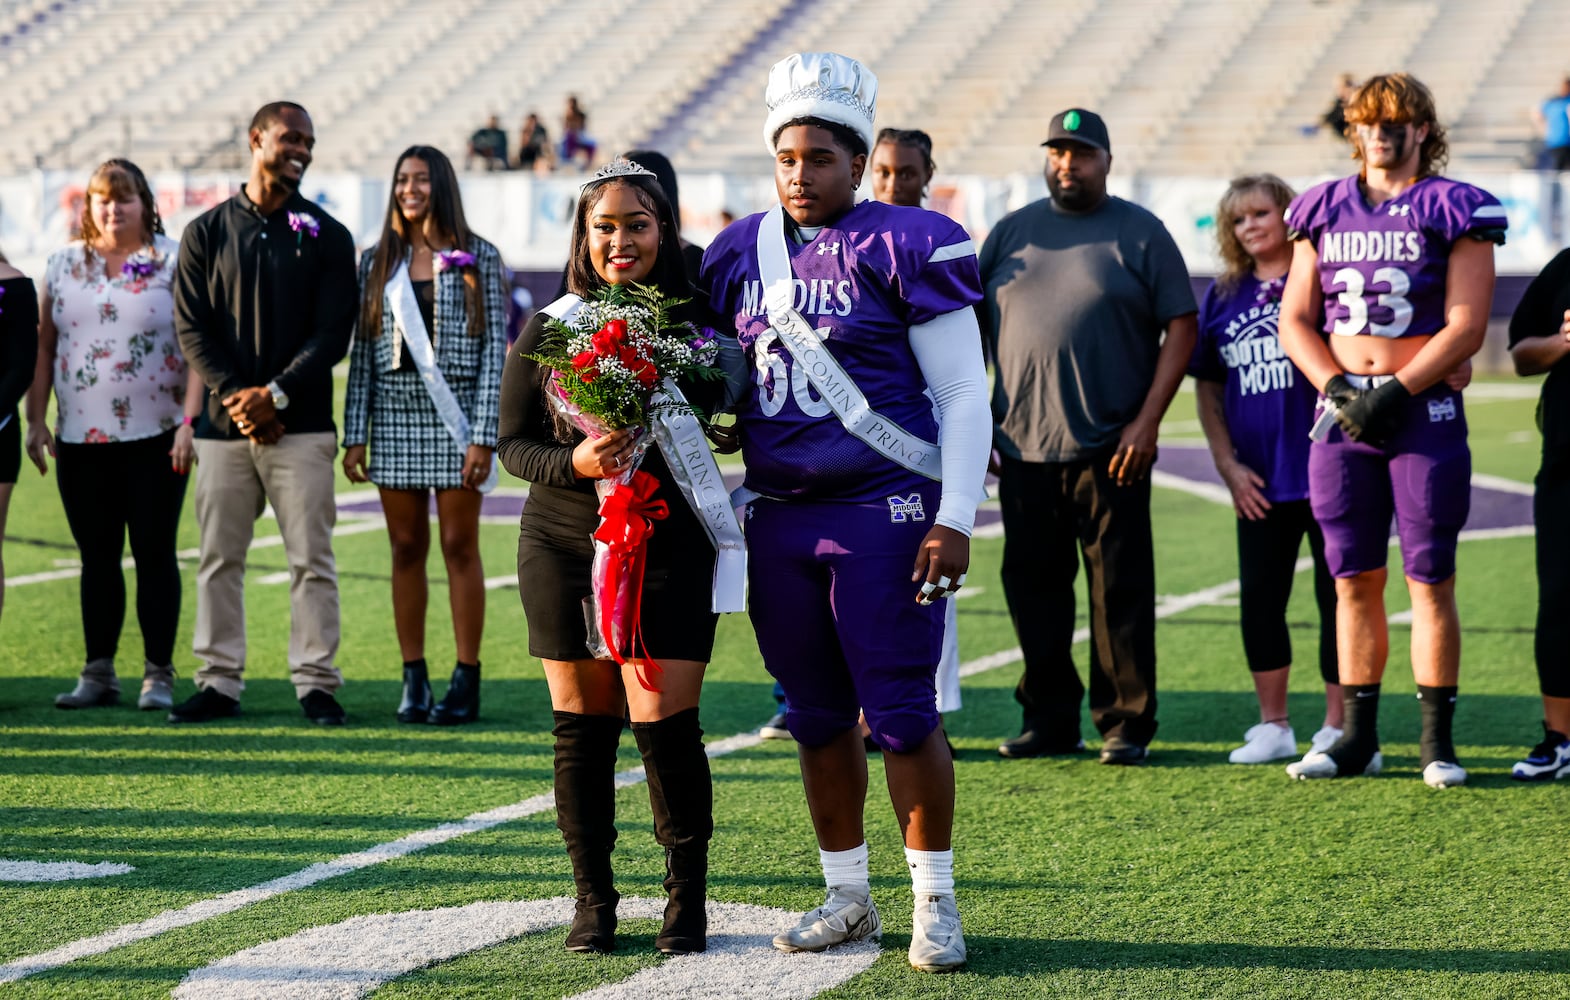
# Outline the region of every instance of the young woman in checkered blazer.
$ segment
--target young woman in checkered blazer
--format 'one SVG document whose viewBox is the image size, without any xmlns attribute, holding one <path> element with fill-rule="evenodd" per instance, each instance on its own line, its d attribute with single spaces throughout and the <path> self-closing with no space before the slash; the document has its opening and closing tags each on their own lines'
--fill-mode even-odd
<svg viewBox="0 0 1570 1000">
<path fill-rule="evenodd" d="M 351 352 L 345 418 L 343 467 L 351 482 L 374 482 L 379 487 L 392 549 L 392 592 L 396 631 L 404 661 L 402 697 L 396 714 L 400 721 L 458 725 L 478 719 L 479 656 L 485 605 L 484 578 L 478 543 L 482 485 L 490 477 L 496 440 L 500 378 L 505 351 L 506 291 L 499 251 L 467 228 L 454 169 L 445 154 L 429 146 L 412 146 L 398 158 L 381 238 L 360 260 L 361 313 Z M 434 489 L 458 657 L 447 694 L 433 705 L 425 655 L 426 563 L 430 540 L 429 495 Z M 469 439 L 460 446 L 443 420 L 407 345 L 388 292 L 402 285 L 404 267 L 441 376 L 467 419 Z"/>
</svg>

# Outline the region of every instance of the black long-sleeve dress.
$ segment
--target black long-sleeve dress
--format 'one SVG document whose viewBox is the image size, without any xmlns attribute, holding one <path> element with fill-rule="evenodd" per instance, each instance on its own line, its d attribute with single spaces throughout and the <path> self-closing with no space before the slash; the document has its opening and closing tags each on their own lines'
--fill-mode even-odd
<svg viewBox="0 0 1570 1000">
<path fill-rule="evenodd" d="M 520 522 L 518 561 L 519 588 L 529 629 L 529 654 L 547 660 L 587 660 L 585 601 L 591 592 L 592 534 L 599 525 L 594 480 L 577 478 L 572 466 L 572 450 L 585 436 L 576 430 L 565 443 L 557 437 L 544 382 L 545 368 L 524 356 L 538 351 L 545 329 L 543 313 L 534 316 L 509 352 L 502 374 L 497 458 L 509 473 L 532 484 Z M 710 611 L 715 552 L 702 526 L 681 494 L 658 447 L 651 443 L 639 467 L 661 483 L 654 498 L 666 501 L 670 516 L 655 522 L 648 546 L 640 615 L 644 646 L 651 658 L 709 662 L 718 617 Z M 717 382 L 681 387 L 694 405 L 706 410 L 723 388 Z M 675 309 L 675 318 L 711 328 L 716 325 L 700 301 Z"/>
<path fill-rule="evenodd" d="M 0 421 L 4 421 L 4 427 L 0 427 L 0 484 L 15 484 L 20 471 L 22 446 L 21 422 L 18 415 L 18 405 L 28 389 L 33 377 L 37 353 L 38 302 L 34 283 L 24 275 L 0 280 Z"/>
</svg>

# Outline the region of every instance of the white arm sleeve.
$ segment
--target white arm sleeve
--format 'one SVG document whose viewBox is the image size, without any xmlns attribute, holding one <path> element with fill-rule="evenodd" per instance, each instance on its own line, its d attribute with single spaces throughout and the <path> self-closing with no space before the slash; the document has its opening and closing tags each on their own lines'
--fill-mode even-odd
<svg viewBox="0 0 1570 1000">
<path fill-rule="evenodd" d="M 965 308 L 940 315 L 931 321 L 910 327 L 910 345 L 937 406 L 942 479 L 941 499 L 935 521 L 969 536 L 973 528 L 977 507 L 984 494 L 984 480 L 991 448 L 992 424 L 978 324 L 973 309 Z"/>
</svg>

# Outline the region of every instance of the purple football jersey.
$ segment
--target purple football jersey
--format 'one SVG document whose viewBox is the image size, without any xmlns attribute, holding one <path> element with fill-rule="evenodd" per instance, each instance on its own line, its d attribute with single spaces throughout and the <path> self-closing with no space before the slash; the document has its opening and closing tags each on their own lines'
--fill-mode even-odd
<svg viewBox="0 0 1570 1000">
<path fill-rule="evenodd" d="M 789 244 L 795 288 L 794 307 L 816 330 L 874 408 L 914 435 L 935 442 L 937 429 L 932 402 L 909 342 L 909 328 L 979 302 L 981 289 L 974 247 L 964 229 L 945 216 L 925 210 L 864 201 L 821 230 L 815 239 L 801 246 Z M 762 214 L 739 220 L 721 233 L 705 252 L 699 284 L 709 291 L 714 312 L 732 321 L 753 368 L 754 391 L 737 409 L 747 486 L 764 496 L 875 502 L 924 479 L 870 448 L 846 430 L 769 327 L 755 249 Z"/>
<path fill-rule="evenodd" d="M 1432 335 L 1445 326 L 1446 273 L 1452 245 L 1468 234 L 1502 244 L 1507 223 L 1505 209 L 1491 194 L 1479 188 L 1442 177 L 1426 177 L 1379 206 L 1370 206 L 1362 195 L 1357 176 L 1316 185 L 1293 200 L 1285 217 L 1294 239 L 1308 239 L 1318 252 L 1321 288 L 1324 295 L 1324 332 L 1342 335 L 1371 335 L 1392 338 Z"/>
<path fill-rule="evenodd" d="M 1309 432 L 1315 413 L 1317 391 L 1295 367 L 1278 344 L 1278 326 L 1281 281 L 1263 283 L 1247 274 L 1229 292 L 1217 281 L 1207 291 L 1199 315 L 1199 335 L 1188 373 L 1200 379 L 1224 383 L 1223 410 L 1237 458 L 1266 481 L 1262 493 L 1271 503 L 1303 500 L 1308 497 Z"/>
</svg>

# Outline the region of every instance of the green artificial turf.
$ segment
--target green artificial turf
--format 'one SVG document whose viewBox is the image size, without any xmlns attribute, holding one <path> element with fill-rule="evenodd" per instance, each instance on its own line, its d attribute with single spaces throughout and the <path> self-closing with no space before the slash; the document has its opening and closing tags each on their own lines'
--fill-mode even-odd
<svg viewBox="0 0 1570 1000">
<path fill-rule="evenodd" d="M 1394 626 L 1381 720 L 1387 773 L 1376 779 L 1295 783 L 1276 765 L 1236 767 L 1224 759 L 1257 716 L 1232 602 L 1198 607 L 1160 621 L 1161 728 L 1145 768 L 1104 768 L 1093 756 L 1008 762 L 994 748 L 1018 729 L 1017 663 L 965 679 L 965 707 L 945 720 L 959 750 L 955 864 L 971 964 L 955 976 L 929 977 L 907 968 L 911 894 L 878 760 L 872 760 L 867 817 L 874 890 L 885 920 L 884 952 L 872 968 L 822 997 L 1545 998 L 1570 996 L 1570 951 L 1551 930 L 1569 871 L 1570 782 L 1523 786 L 1507 770 L 1539 733 L 1531 627 L 1535 599 L 1530 536 L 1463 543 L 1458 590 L 1465 645 L 1456 735 L 1469 784 L 1436 792 L 1417 777 L 1417 718 L 1404 626 Z M 400 660 L 389 614 L 387 539 L 378 531 L 338 537 L 348 727 L 322 731 L 304 721 L 286 678 L 287 587 L 253 582 L 284 567 L 282 548 L 256 549 L 247 592 L 251 652 L 242 718 L 179 729 L 129 706 L 89 711 L 59 712 L 50 699 L 69 687 L 82 655 L 75 582 L 69 579 L 10 588 L 0 634 L 0 859 L 131 863 L 132 874 L 59 883 L 0 883 L 0 964 L 550 790 L 550 702 L 513 589 L 488 593 L 482 723 L 455 730 L 394 723 Z M 572 883 L 552 814 L 546 810 L 5 985 L 6 997 L 166 997 L 189 972 L 249 946 L 358 915 L 569 895 Z M 820 902 L 817 860 L 791 744 L 771 741 L 716 758 L 711 898 L 800 911 Z M 561 928 L 509 941 L 408 975 L 376 992 L 378 997 L 570 997 L 658 964 L 650 920 L 625 921 L 618 955 L 593 959 L 563 953 Z M 1185 493 L 1155 491 L 1159 593 L 1186 595 L 1236 578 L 1231 510 Z M 723 619 L 702 711 L 710 741 L 755 728 L 773 711 L 769 688 L 744 615 Z M 17 488 L 4 553 L 9 577 L 53 571 L 74 554 L 51 482 L 28 478 Z M 1476 471 L 1529 483 L 1538 459 L 1530 399 L 1493 399 L 1468 405 Z M 998 579 L 1001 540 L 978 539 L 960 617 L 966 661 L 1015 646 Z M 662 866 L 642 785 L 619 792 L 618 886 L 625 896 L 659 897 Z M 1312 661 L 1315 615 L 1305 575 L 1289 612 L 1302 665 L 1292 680 L 1291 710 L 1300 740 L 1319 727 L 1322 697 Z M 439 553 L 433 555 L 428 659 L 447 664 L 453 656 Z M 482 530 L 488 576 L 512 567 L 515 530 L 490 524 Z M 187 567 L 177 696 L 189 694 L 192 573 Z M 134 614 L 121 641 L 121 669 L 141 664 Z M 1388 593 L 1392 613 L 1409 606 L 1398 581 Z M 180 545 L 196 545 L 189 501 Z M 623 741 L 622 768 L 638 766 L 630 736 Z M 1173 421 L 1191 419 L 1180 397 Z"/>
</svg>

